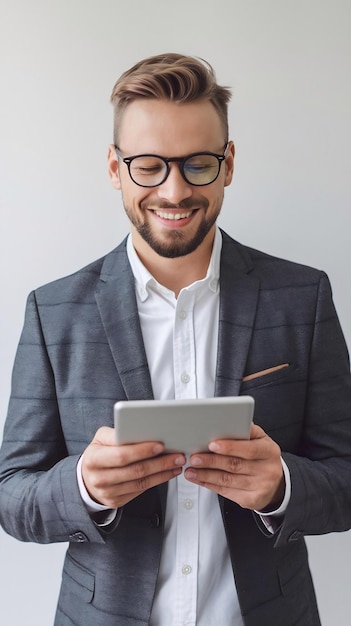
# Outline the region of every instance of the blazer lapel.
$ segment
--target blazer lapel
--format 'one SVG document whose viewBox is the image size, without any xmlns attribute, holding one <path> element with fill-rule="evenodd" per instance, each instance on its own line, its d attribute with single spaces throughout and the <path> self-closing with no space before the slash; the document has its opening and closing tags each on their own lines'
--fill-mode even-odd
<svg viewBox="0 0 351 626">
<path fill-rule="evenodd" d="M 126 252 L 126 240 L 105 258 L 100 277 L 100 282 L 95 295 L 100 314 L 116 367 L 126 394 L 127 399 L 152 399 L 153 395 L 151 381 L 142 336 L 136 302 L 134 280 Z"/>
<path fill-rule="evenodd" d="M 215 390 L 215 396 L 235 396 L 239 394 L 254 324 L 257 306 L 259 290 L 259 280 L 250 275 L 253 266 L 250 257 L 244 249 L 227 235 L 222 232 L 223 239 L 220 272 L 220 298 L 218 351 Z"/>
</svg>

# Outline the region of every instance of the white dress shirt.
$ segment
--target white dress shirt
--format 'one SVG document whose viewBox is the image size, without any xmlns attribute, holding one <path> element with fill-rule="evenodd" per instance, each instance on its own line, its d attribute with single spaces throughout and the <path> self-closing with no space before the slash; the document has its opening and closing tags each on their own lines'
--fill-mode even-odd
<svg viewBox="0 0 351 626">
<path fill-rule="evenodd" d="M 217 493 L 192 484 L 181 475 L 168 483 L 168 489 L 164 540 L 157 586 L 150 624 L 154 626 L 216 626 L 221 623 L 230 626 L 243 626 Z M 127 244 L 128 257 L 134 274 L 137 303 L 142 332 L 155 399 L 194 398 L 213 397 L 214 393 L 218 338 L 219 294 L 219 273 L 222 238 L 219 229 L 216 228 L 213 250 L 206 277 L 181 290 L 177 299 L 173 292 L 158 283 L 140 261 L 129 237 Z M 95 503 L 89 498 L 82 481 L 79 463 L 77 471 L 82 497 L 91 512 L 100 511 L 106 508 Z M 283 504 L 274 514 L 283 514 L 290 496 L 290 486 L 288 470 L 283 463 L 287 485 L 286 494 Z M 266 526 L 270 529 L 270 521 L 267 516 Z M 113 511 L 105 523 L 115 515 Z"/>
<path fill-rule="evenodd" d="M 157 587 L 150 624 L 154 626 L 194 626 L 207 626 L 221 624 L 242 626 L 242 621 L 236 595 L 233 574 L 217 494 L 197 486 L 186 480 L 183 475 L 169 481 L 166 512 L 164 541 Z M 213 251 L 206 277 L 181 290 L 177 299 L 173 292 L 159 284 L 140 262 L 129 237 L 127 252 L 135 278 L 138 310 L 155 399 L 192 398 L 213 397 L 214 393 L 218 335 L 219 295 L 219 266 L 221 246 L 221 233 L 216 229 Z"/>
</svg>

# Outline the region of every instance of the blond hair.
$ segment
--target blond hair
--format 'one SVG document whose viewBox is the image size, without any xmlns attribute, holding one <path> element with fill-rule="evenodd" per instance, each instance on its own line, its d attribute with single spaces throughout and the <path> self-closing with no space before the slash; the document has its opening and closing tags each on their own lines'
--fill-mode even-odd
<svg viewBox="0 0 351 626">
<path fill-rule="evenodd" d="M 170 100 L 179 103 L 184 103 L 202 99 L 206 99 L 212 103 L 218 113 L 222 123 L 225 135 L 225 141 L 228 141 L 228 105 L 231 95 L 230 89 L 217 84 L 215 73 L 211 65 L 202 59 L 173 53 L 168 53 L 154 56 L 144 59 L 122 74 L 113 87 L 111 99 L 114 109 L 114 143 L 118 145 L 118 138 L 120 125 L 123 114 L 127 105 L 136 99 L 141 98 Z"/>
</svg>

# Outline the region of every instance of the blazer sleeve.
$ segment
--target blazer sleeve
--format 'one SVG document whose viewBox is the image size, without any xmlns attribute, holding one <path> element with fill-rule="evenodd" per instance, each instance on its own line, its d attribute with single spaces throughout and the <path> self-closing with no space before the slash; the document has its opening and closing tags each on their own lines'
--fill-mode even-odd
<svg viewBox="0 0 351 626">
<path fill-rule="evenodd" d="M 298 453 L 283 452 L 283 457 L 289 469 L 291 477 L 291 498 L 281 527 L 278 532 L 276 545 L 298 540 L 304 535 L 321 534 L 348 530 L 351 526 L 351 381 L 348 351 L 333 303 L 329 281 L 326 275 L 322 273 L 319 285 L 312 341 L 310 351 L 305 410 Z"/>
<path fill-rule="evenodd" d="M 76 468 L 79 455 L 68 456 L 61 426 L 59 409 L 55 391 L 55 380 L 45 345 L 34 292 L 28 298 L 24 325 L 14 364 L 11 395 L 0 455 L 0 522 L 6 532 L 23 541 L 32 541 L 41 543 L 75 541 L 80 542 L 86 541 L 103 542 L 104 538 L 90 517 L 80 496 L 76 475 Z"/>
</svg>

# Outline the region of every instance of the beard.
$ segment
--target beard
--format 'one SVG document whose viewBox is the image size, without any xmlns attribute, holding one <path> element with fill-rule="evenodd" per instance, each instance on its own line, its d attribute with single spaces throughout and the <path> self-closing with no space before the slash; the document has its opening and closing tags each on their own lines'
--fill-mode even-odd
<svg viewBox="0 0 351 626">
<path fill-rule="evenodd" d="M 203 209 L 203 217 L 198 228 L 193 236 L 188 237 L 182 228 L 169 230 L 165 229 L 163 234 L 155 234 L 152 230 L 151 224 L 145 220 L 138 219 L 130 208 L 124 202 L 124 206 L 127 216 L 145 242 L 159 255 L 166 258 L 174 258 L 188 255 L 196 250 L 210 231 L 215 223 L 220 212 L 223 198 L 218 203 L 216 209 L 212 211 L 210 217 L 206 216 L 209 203 L 206 198 L 202 198 L 194 207 L 194 201 L 186 199 L 176 205 L 171 204 L 167 201 L 159 203 L 157 207 L 153 205 L 153 210 L 157 208 L 162 209 L 175 209 L 196 210 Z M 147 204 L 141 203 L 141 208 L 145 215 L 148 208 Z"/>
<path fill-rule="evenodd" d="M 215 217 L 212 221 L 208 221 L 204 219 L 202 220 L 198 229 L 193 237 L 189 239 L 184 234 L 181 229 L 177 230 L 173 230 L 167 233 L 167 238 L 162 239 L 154 235 L 150 226 L 150 224 L 144 222 L 142 225 L 136 227 L 138 232 L 147 244 L 158 254 L 163 257 L 170 258 L 174 258 L 187 255 L 195 251 L 202 242 L 212 227 L 215 221 Z"/>
</svg>

